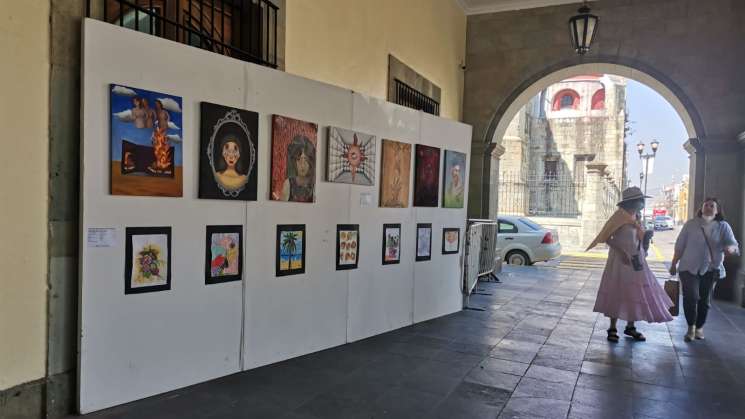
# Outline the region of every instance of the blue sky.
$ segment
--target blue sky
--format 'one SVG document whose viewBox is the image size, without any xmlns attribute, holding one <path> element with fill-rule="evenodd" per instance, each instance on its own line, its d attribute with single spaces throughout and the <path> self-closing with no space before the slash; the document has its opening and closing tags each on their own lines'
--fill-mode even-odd
<svg viewBox="0 0 745 419">
<path fill-rule="evenodd" d="M 681 119 L 669 102 L 656 92 L 644 84 L 628 79 L 627 90 L 627 108 L 631 125 L 631 135 L 627 137 L 628 151 L 628 173 L 630 185 L 638 185 L 641 163 L 635 145 L 641 141 L 648 145 L 644 151 L 651 153 L 649 143 L 654 139 L 658 140 L 660 144 L 654 166 L 654 171 L 648 180 L 648 194 L 656 197 L 661 195 L 661 187 L 674 181 L 679 182 L 689 169 L 688 154 L 683 148 L 683 144 L 687 141 L 688 136 Z"/>
</svg>

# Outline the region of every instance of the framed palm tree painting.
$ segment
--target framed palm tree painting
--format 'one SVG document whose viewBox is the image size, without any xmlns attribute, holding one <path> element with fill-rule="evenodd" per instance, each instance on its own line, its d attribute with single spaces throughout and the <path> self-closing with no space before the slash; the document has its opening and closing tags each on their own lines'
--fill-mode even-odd
<svg viewBox="0 0 745 419">
<path fill-rule="evenodd" d="M 305 224 L 301 225 L 277 225 L 276 252 L 276 276 L 284 276 L 305 273 L 305 255 L 306 243 Z"/>
</svg>

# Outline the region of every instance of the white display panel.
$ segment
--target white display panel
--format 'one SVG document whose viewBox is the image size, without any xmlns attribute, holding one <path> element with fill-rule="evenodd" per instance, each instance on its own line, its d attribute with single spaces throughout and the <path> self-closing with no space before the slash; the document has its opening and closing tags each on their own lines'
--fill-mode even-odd
<svg viewBox="0 0 745 419">
<path fill-rule="evenodd" d="M 83 129 L 81 167 L 81 203 L 80 410 L 85 413 L 259 366 L 342 344 L 461 309 L 459 255 L 440 255 L 442 227 L 465 227 L 466 209 L 433 208 L 378 208 L 381 138 L 425 144 L 468 153 L 471 135 L 470 126 L 433 117 L 343 89 L 222 56 L 86 18 L 84 25 L 83 92 Z M 183 101 L 183 198 L 110 196 L 109 192 L 109 87 L 110 82 L 180 96 Z M 259 112 L 258 198 L 256 202 L 198 200 L 199 103 L 203 101 Z M 271 114 L 279 114 L 319 124 L 316 176 L 316 202 L 312 204 L 269 201 Z M 171 290 L 133 295 L 124 295 L 124 249 L 125 227 L 171 226 L 172 274 Z M 326 134 L 331 125 L 377 135 L 376 181 L 373 187 L 325 182 Z M 204 285 L 205 226 L 244 224 L 244 282 Z M 307 245 L 305 274 L 274 277 L 276 224 L 306 224 Z M 360 224 L 359 269 L 347 271 L 334 270 L 336 224 Z M 401 223 L 403 239 L 401 264 L 381 265 L 382 223 Z M 416 222 L 433 224 L 432 261 L 414 263 Z M 115 228 L 112 247 L 86 247 L 87 228 Z M 372 207 L 359 204 L 362 194 L 372 195 Z"/>
</svg>

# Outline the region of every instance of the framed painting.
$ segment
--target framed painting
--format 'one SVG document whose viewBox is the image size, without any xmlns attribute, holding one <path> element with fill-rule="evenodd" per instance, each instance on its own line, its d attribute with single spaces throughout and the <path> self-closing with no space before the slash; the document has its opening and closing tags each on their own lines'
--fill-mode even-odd
<svg viewBox="0 0 745 419">
<path fill-rule="evenodd" d="M 358 266 L 359 252 L 359 224 L 341 224 L 337 225 L 336 246 L 336 270 L 343 270 L 356 269 Z"/>
<path fill-rule="evenodd" d="M 384 265 L 400 263 L 401 253 L 401 224 L 384 224 L 383 229 L 382 258 L 382 264 Z"/>
<path fill-rule="evenodd" d="M 258 113 L 202 102 L 200 106 L 200 156 L 199 179 L 199 198 L 251 201 L 257 200 L 257 176 L 258 164 L 257 160 L 258 142 Z"/>
<path fill-rule="evenodd" d="M 327 155 L 327 168 L 326 179 L 330 182 L 355 184 L 359 185 L 372 186 L 375 180 L 375 170 L 376 136 L 335 127 L 329 127 L 328 132 Z"/>
<path fill-rule="evenodd" d="M 386 207 L 403 208 L 408 207 L 411 161 L 411 145 L 406 143 L 383 139 L 381 151 L 380 203 L 380 207 Z"/>
<path fill-rule="evenodd" d="M 305 273 L 305 256 L 306 244 L 305 225 L 277 225 L 276 250 L 276 276 L 284 276 Z"/>
<path fill-rule="evenodd" d="M 459 252 L 460 242 L 460 228 L 443 228 L 442 250 L 442 254 L 455 254 Z"/>
<path fill-rule="evenodd" d="M 239 225 L 234 225 L 230 226 L 206 226 L 206 232 L 205 255 L 205 284 L 214 284 L 235 281 L 240 281 L 242 278 L 242 263 L 243 247 L 242 234 L 243 226 Z"/>
<path fill-rule="evenodd" d="M 110 192 L 114 195 L 179 197 L 183 196 L 182 119 L 182 101 L 181 97 L 113 84 L 110 89 Z"/>
<path fill-rule="evenodd" d="M 299 202 L 314 202 L 316 167 L 317 134 L 318 128 L 317 124 L 294 119 L 278 115 L 273 115 L 272 120 L 271 200 Z"/>
<path fill-rule="evenodd" d="M 416 254 L 415 261 L 426 261 L 431 259 L 431 249 L 432 227 L 431 223 L 418 223 L 417 226 Z"/>
<path fill-rule="evenodd" d="M 171 290 L 171 227 L 126 227 L 125 256 L 125 271 L 124 275 L 125 289 L 125 294 L 132 294 Z"/>
<path fill-rule="evenodd" d="M 444 157 L 443 184 L 443 197 L 442 204 L 443 208 L 464 208 L 464 203 L 465 179 L 467 170 L 466 165 L 466 154 L 449 150 L 445 150 Z"/>
<path fill-rule="evenodd" d="M 439 148 L 417 144 L 415 148 L 415 168 L 414 191 L 414 206 L 433 207 L 438 207 L 440 150 Z"/>
</svg>

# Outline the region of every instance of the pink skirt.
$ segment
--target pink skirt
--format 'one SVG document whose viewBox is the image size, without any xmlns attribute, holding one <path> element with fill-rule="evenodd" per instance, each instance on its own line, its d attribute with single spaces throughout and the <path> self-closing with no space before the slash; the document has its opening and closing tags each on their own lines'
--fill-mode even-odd
<svg viewBox="0 0 745 419">
<path fill-rule="evenodd" d="M 668 309 L 674 305 L 645 262 L 642 271 L 634 271 L 632 267 L 624 264 L 617 258 L 612 257 L 612 250 L 601 280 L 601 281 L 593 311 L 601 313 L 608 317 L 621 319 L 629 322 L 642 321 L 653 323 L 669 322 L 673 319 Z"/>
</svg>

